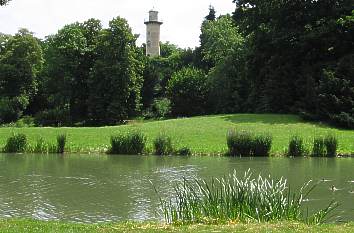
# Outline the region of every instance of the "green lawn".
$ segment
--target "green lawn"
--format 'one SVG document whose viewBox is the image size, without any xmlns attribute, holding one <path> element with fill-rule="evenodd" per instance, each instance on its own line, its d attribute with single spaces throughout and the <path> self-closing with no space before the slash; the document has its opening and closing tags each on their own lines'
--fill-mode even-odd
<svg viewBox="0 0 354 233">
<path fill-rule="evenodd" d="M 55 222 L 49 222 L 30 220 L 13 220 L 0 220 L 0 232 L 5 233 L 62 233 L 99 232 L 109 233 L 112 232 L 190 232 L 259 232 L 333 232 L 339 233 L 343 232 L 354 232 L 354 224 L 352 223 L 348 224 L 334 225 L 309 226 L 304 224 L 294 223 L 254 224 L 215 225 L 202 225 L 180 226 L 161 225 L 154 223 L 149 224 L 147 223 L 128 223 L 106 224 L 101 224 L 97 225 L 93 224 L 79 224 Z"/>
<path fill-rule="evenodd" d="M 103 152 L 108 147 L 111 135 L 117 134 L 121 132 L 138 129 L 142 131 L 147 135 L 150 149 L 152 146 L 152 140 L 160 133 L 166 133 L 172 137 L 177 148 L 187 146 L 191 148 L 193 152 L 204 154 L 214 154 L 226 152 L 226 134 L 229 129 L 250 130 L 257 133 L 269 133 L 273 135 L 273 141 L 272 154 L 282 154 L 287 148 L 289 137 L 296 134 L 301 135 L 310 146 L 312 142 L 314 135 L 325 135 L 329 133 L 335 133 L 339 140 L 339 153 L 344 154 L 354 154 L 354 130 L 343 130 L 330 127 L 324 124 L 319 124 L 302 121 L 299 117 L 293 115 L 251 114 L 238 114 L 236 115 L 223 115 L 176 119 L 172 120 L 147 122 L 133 122 L 128 125 L 112 127 L 88 128 L 0 128 L 0 146 L 3 147 L 7 138 L 14 132 L 20 132 L 26 134 L 29 140 L 32 145 L 40 136 L 49 142 L 55 142 L 57 134 L 66 133 L 69 141 L 68 150 L 72 152 Z"/>
</svg>

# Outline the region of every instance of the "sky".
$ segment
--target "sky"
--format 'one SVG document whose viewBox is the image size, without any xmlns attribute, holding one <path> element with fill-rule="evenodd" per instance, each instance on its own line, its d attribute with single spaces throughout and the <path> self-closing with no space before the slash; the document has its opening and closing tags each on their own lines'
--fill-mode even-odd
<svg viewBox="0 0 354 233">
<path fill-rule="evenodd" d="M 36 37 L 43 38 L 48 35 L 54 34 L 65 25 L 76 22 L 82 22 L 90 18 L 95 18 L 101 20 L 104 27 L 107 27 L 109 21 L 117 16 L 127 19 L 132 29 L 134 34 L 140 34 L 138 44 L 145 42 L 146 27 L 143 20 L 148 19 L 148 11 L 153 8 L 159 11 L 159 17 L 164 23 L 161 29 L 161 41 L 165 42 L 167 41 L 180 47 L 185 48 L 189 47 L 193 48 L 199 45 L 199 41 L 200 27 L 204 17 L 208 14 L 209 5 L 214 6 L 218 15 L 228 13 L 232 13 L 235 7 L 231 0 L 13 0 L 6 6 L 0 7 L 0 32 L 8 34 L 15 34 L 19 28 L 26 28 L 35 33 Z"/>
</svg>

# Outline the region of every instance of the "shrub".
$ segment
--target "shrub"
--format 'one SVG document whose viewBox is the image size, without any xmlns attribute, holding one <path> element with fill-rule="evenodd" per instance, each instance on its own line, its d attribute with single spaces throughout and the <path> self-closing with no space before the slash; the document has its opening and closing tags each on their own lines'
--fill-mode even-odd
<svg viewBox="0 0 354 233">
<path fill-rule="evenodd" d="M 261 136 L 256 136 L 253 141 L 253 143 L 252 154 L 255 156 L 269 156 L 272 145 L 272 137 L 269 135 L 259 135 Z"/>
<path fill-rule="evenodd" d="M 333 135 L 327 135 L 324 140 L 324 145 L 325 143 L 327 157 L 335 157 L 337 154 L 338 143 L 338 139 Z"/>
<path fill-rule="evenodd" d="M 297 221 L 313 224 L 320 224 L 324 222 L 331 211 L 335 209 L 339 204 L 332 202 L 325 208 L 310 215 L 305 209 L 303 200 L 315 189 L 316 185 L 310 186 L 310 182 L 306 184 L 297 192 L 293 192 L 289 189 L 286 179 L 275 180 L 260 176 L 254 177 L 250 171 L 246 172 L 243 177 L 239 177 L 236 172 L 220 179 L 213 178 L 209 181 L 196 179 L 189 181 L 185 179 L 174 186 L 174 192 L 172 198 L 166 200 L 160 199 L 166 223 L 179 224 L 194 224 L 198 223 L 217 224 L 222 224 L 232 222 L 240 222 L 245 223 L 254 222 Z"/>
<path fill-rule="evenodd" d="M 111 147 L 108 152 L 110 154 L 120 154 L 133 155 L 142 154 L 144 150 L 146 142 L 146 138 L 142 133 L 138 132 L 135 132 L 124 135 L 111 136 Z"/>
<path fill-rule="evenodd" d="M 192 154 L 191 150 L 187 147 L 182 147 L 184 148 L 180 148 L 177 153 L 177 154 L 183 156 L 188 156 L 192 155 Z"/>
<path fill-rule="evenodd" d="M 146 110 L 143 114 L 144 118 L 147 119 L 163 119 L 169 116 L 171 111 L 171 104 L 170 100 L 166 98 L 161 98 L 163 99 L 157 99 L 152 103 L 151 107 Z"/>
<path fill-rule="evenodd" d="M 229 150 L 229 155 L 232 156 L 251 156 L 254 144 L 253 141 L 253 136 L 250 132 L 244 131 L 237 132 L 234 130 L 230 130 L 227 136 L 227 143 Z"/>
<path fill-rule="evenodd" d="M 35 146 L 33 149 L 33 153 L 45 154 L 48 153 L 48 146 L 47 144 L 42 137 L 41 137 L 37 139 Z"/>
<path fill-rule="evenodd" d="M 161 134 L 154 140 L 154 151 L 155 155 L 171 155 L 173 152 L 172 140 L 171 139 L 169 136 Z"/>
<path fill-rule="evenodd" d="M 64 134 L 60 134 L 62 135 L 58 135 L 57 138 L 57 153 L 62 154 L 65 152 L 65 147 L 67 140 L 67 136 Z"/>
<path fill-rule="evenodd" d="M 35 117 L 35 124 L 39 126 L 52 126 L 56 127 L 60 126 L 71 125 L 72 121 L 70 115 L 70 111 L 68 107 L 62 108 L 58 107 L 53 109 L 45 110 L 36 114 Z"/>
<path fill-rule="evenodd" d="M 26 135 L 22 134 L 15 134 L 9 138 L 8 139 L 6 144 L 4 148 L 4 152 L 7 153 L 24 153 L 27 147 L 27 139 Z"/>
<path fill-rule="evenodd" d="M 288 156 L 294 157 L 305 156 L 306 151 L 304 146 L 303 139 L 301 137 L 297 136 L 294 136 L 290 139 L 288 151 Z"/>
<path fill-rule="evenodd" d="M 326 156 L 326 152 L 324 138 L 322 137 L 316 137 L 314 138 L 313 147 L 312 156 L 317 157 L 322 157 Z"/>
</svg>

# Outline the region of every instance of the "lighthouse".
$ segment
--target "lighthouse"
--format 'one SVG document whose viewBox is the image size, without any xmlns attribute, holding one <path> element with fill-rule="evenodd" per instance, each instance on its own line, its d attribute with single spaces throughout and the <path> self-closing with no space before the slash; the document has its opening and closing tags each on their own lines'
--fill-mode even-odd
<svg viewBox="0 0 354 233">
<path fill-rule="evenodd" d="M 160 27 L 163 23 L 159 21 L 158 16 L 158 11 L 153 10 L 149 10 L 149 20 L 145 21 L 146 27 L 146 55 L 149 56 L 153 57 L 160 56 Z"/>
</svg>

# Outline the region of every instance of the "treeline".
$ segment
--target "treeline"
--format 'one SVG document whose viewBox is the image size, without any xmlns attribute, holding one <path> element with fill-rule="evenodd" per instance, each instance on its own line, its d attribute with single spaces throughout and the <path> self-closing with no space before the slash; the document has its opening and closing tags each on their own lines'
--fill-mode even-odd
<svg viewBox="0 0 354 233">
<path fill-rule="evenodd" d="M 55 126 L 115 125 L 135 117 L 156 118 L 210 114 L 251 112 L 264 113 L 295 113 L 312 120 L 330 122 L 342 127 L 354 128 L 354 7 L 352 0 L 336 1 L 332 0 L 310 1 L 303 0 L 281 1 L 246 1 L 238 0 L 233 15 L 217 16 L 212 6 L 201 27 L 200 46 L 193 49 L 181 49 L 169 43 L 161 43 L 161 57 L 151 58 L 144 56 L 144 46 L 136 46 L 136 38 L 125 19 L 117 17 L 110 22 L 108 28 L 102 28 L 100 20 L 92 19 L 85 22 L 70 24 L 43 40 L 36 39 L 28 30 L 22 29 L 15 36 L 0 34 L 0 123 L 16 122 L 25 116 L 36 125 Z"/>
</svg>

